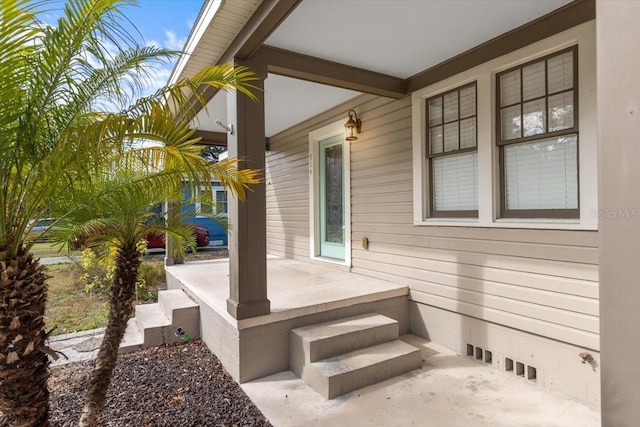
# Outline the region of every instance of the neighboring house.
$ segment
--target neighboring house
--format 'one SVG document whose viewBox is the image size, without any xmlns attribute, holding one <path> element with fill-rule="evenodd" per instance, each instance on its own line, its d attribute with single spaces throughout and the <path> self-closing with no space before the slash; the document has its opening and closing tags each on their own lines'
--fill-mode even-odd
<svg viewBox="0 0 640 427">
<path fill-rule="evenodd" d="M 604 425 L 630 425 L 636 418 L 640 379 L 637 363 L 640 291 L 637 286 L 639 224 L 637 121 L 639 92 L 636 71 L 640 64 L 636 47 L 640 9 L 634 2 L 557 1 L 393 2 L 247 0 L 219 2 L 207 0 L 186 46 L 191 54 L 176 65 L 172 78 L 191 75 L 204 65 L 235 61 L 258 73 L 259 104 L 234 94 L 216 93 L 199 116 L 198 129 L 205 140 L 228 143 L 230 156 L 249 159 L 243 167 L 265 168 L 265 184 L 255 187 L 245 204 L 230 197 L 230 291 L 224 315 L 202 318 L 203 337 L 236 330 L 223 339 L 225 349 L 214 348 L 230 371 L 242 382 L 269 373 L 267 368 L 244 375 L 246 360 L 258 360 L 249 341 L 269 331 L 247 329 L 268 319 L 270 307 L 266 278 L 266 254 L 309 262 L 407 286 L 409 331 L 453 349 L 594 406 L 602 404 Z M 362 121 L 354 140 L 347 140 L 346 119 Z M 234 125 L 234 133 L 224 135 L 214 120 Z M 625 334 L 622 330 L 629 322 L 636 325 Z"/>
<path fill-rule="evenodd" d="M 227 215 L 227 191 L 218 182 L 212 182 L 211 194 L 213 202 L 212 204 L 200 202 L 189 204 L 182 207 L 183 217 L 186 222 L 202 226 L 207 228 L 209 232 L 210 245 L 219 246 L 226 246 L 228 242 L 227 231 L 221 224 L 207 215 L 210 214 L 219 214 L 225 219 Z M 183 199 L 187 200 L 192 196 L 185 192 Z"/>
<path fill-rule="evenodd" d="M 181 211 L 185 222 L 207 228 L 209 235 L 209 244 L 215 246 L 226 246 L 228 243 L 228 238 L 227 231 L 224 226 L 217 221 L 211 218 L 208 214 L 216 214 L 220 215 L 222 219 L 226 219 L 228 210 L 227 191 L 217 182 L 212 182 L 211 195 L 213 203 L 208 203 L 198 202 L 186 204 L 181 207 Z M 185 202 L 191 199 L 190 189 L 184 185 L 182 201 Z M 163 208 L 160 204 L 153 209 L 157 214 L 161 214 Z"/>
</svg>

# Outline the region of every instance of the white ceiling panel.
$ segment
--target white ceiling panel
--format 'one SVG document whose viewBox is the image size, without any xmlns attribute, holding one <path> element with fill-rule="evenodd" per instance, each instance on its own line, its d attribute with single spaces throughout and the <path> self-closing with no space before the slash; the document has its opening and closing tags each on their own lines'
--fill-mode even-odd
<svg viewBox="0 0 640 427">
<path fill-rule="evenodd" d="M 268 138 L 300 122 L 310 118 L 361 94 L 358 92 L 271 74 L 270 73 L 265 81 L 265 133 Z M 218 119 L 227 125 L 226 102 L 226 93 L 222 91 L 216 94 L 207 105 L 207 110 L 201 110 L 193 124 L 200 129 L 209 131 L 224 132 L 222 128 L 214 122 Z"/>
<path fill-rule="evenodd" d="M 265 44 L 402 78 L 407 78 L 504 33 L 550 12 L 570 2 L 569 0 L 422 0 L 304 0 L 267 40 Z"/>
<path fill-rule="evenodd" d="M 265 119 L 266 135 L 271 136 L 288 128 L 300 122 L 323 112 L 360 94 L 358 92 L 276 75 L 270 74 L 265 81 Z"/>
</svg>

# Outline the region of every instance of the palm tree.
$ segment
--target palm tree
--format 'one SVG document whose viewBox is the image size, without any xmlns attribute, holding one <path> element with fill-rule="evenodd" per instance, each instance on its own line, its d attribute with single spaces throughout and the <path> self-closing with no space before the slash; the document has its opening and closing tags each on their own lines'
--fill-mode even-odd
<svg viewBox="0 0 640 427">
<path fill-rule="evenodd" d="M 164 201 L 169 201 L 179 207 L 181 201 L 183 185 L 198 186 L 195 181 L 182 182 L 183 173 L 178 170 L 173 173 L 165 168 L 157 172 L 141 172 L 141 165 L 132 166 L 119 165 L 113 172 L 107 172 L 83 188 L 75 188 L 72 196 L 65 201 L 74 207 L 62 210 L 69 213 L 60 223 L 70 232 L 66 236 L 75 237 L 92 236 L 89 240 L 91 248 L 100 247 L 102 255 L 113 253 L 110 249 L 115 247 L 115 275 L 109 289 L 110 308 L 105 336 L 95 362 L 95 366 L 89 381 L 79 426 L 96 426 L 109 386 L 118 355 L 118 350 L 134 307 L 136 284 L 143 253 L 140 244 L 149 233 L 164 233 L 169 237 L 167 250 L 180 257 L 188 247 L 195 248 L 194 231 L 190 225 L 182 222 L 180 215 L 171 215 L 167 220 L 151 208 Z M 235 171 L 232 163 L 225 161 L 221 163 L 212 164 L 197 156 L 193 162 L 207 164 L 212 175 L 227 181 L 226 175 Z M 257 180 L 253 171 L 240 176 L 240 180 L 248 184 Z M 240 197 L 245 193 L 241 188 Z"/>
<path fill-rule="evenodd" d="M 175 52 L 149 47 L 139 47 L 131 36 L 119 7 L 134 0 L 69 0 L 56 26 L 47 26 L 38 19 L 48 3 L 30 0 L 0 0 L 0 75 L 2 79 L 0 86 L 0 425 L 25 426 L 48 426 L 48 355 L 53 353 L 46 345 L 47 333 L 44 329 L 44 311 L 47 292 L 45 272 L 30 252 L 31 244 L 27 239 L 34 219 L 50 216 L 51 205 L 63 194 L 72 194 L 97 182 L 114 166 L 143 164 L 155 182 L 177 182 L 178 171 L 196 184 L 215 173 L 233 190 L 241 194 L 256 176 L 240 173 L 230 165 L 216 171 L 194 160 L 199 154 L 187 125 L 194 116 L 189 101 L 191 95 L 202 102 L 199 89 L 205 85 L 226 89 L 234 88 L 248 95 L 252 74 L 240 67 L 224 66 L 204 70 L 192 79 L 161 90 L 126 107 L 140 92 L 153 64 L 174 57 Z M 124 282 L 132 277 L 138 253 L 126 241 L 118 259 L 119 273 Z M 167 145 L 135 149 L 131 144 L 143 136 Z M 144 192 L 148 176 L 135 180 L 123 190 Z M 166 118 L 175 111 L 183 119 L 180 123 Z"/>
</svg>

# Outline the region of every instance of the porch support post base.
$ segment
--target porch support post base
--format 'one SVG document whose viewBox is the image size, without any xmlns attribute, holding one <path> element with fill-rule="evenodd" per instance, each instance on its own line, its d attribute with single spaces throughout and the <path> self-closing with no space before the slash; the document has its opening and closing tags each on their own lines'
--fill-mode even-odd
<svg viewBox="0 0 640 427">
<path fill-rule="evenodd" d="M 164 265 L 166 266 L 170 266 L 180 264 L 184 264 L 184 259 L 181 257 L 177 257 L 175 258 L 169 255 L 165 255 L 164 260 Z"/>
<path fill-rule="evenodd" d="M 240 320 L 270 314 L 270 301 L 267 299 L 244 303 L 240 303 L 230 298 L 227 301 L 227 312 L 232 315 L 235 319 Z"/>
</svg>

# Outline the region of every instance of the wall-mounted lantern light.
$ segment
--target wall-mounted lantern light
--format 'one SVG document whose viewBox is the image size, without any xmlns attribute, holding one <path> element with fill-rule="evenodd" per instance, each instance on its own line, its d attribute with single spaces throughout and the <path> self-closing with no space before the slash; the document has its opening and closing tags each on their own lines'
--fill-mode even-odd
<svg viewBox="0 0 640 427">
<path fill-rule="evenodd" d="M 344 125 L 346 133 L 346 141 L 355 141 L 359 139 L 355 134 L 359 134 L 361 130 L 361 121 L 358 117 L 356 112 L 353 110 L 349 110 L 348 115 L 348 121 Z"/>
</svg>

